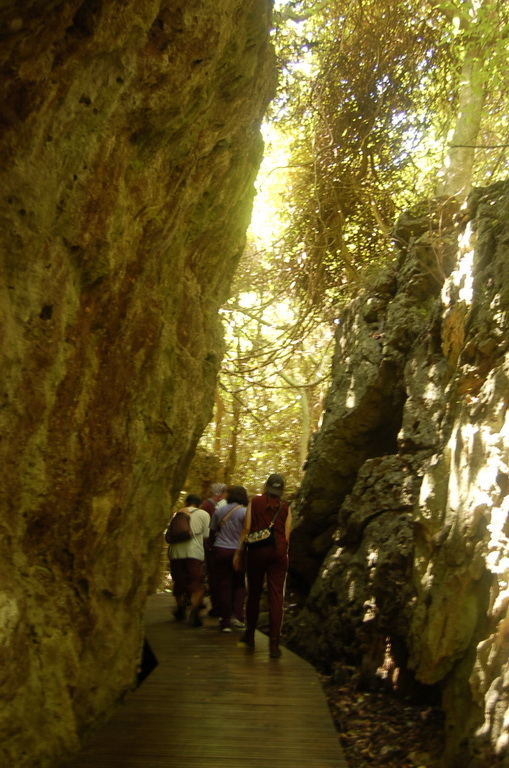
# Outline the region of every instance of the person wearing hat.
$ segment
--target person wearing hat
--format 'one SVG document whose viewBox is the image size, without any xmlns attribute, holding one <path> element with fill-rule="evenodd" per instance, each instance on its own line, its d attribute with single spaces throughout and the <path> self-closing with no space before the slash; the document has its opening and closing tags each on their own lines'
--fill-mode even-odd
<svg viewBox="0 0 509 768">
<path fill-rule="evenodd" d="M 248 595 L 246 609 L 246 629 L 239 644 L 254 650 L 254 635 L 258 619 L 261 598 L 265 577 L 267 581 L 269 616 L 269 652 L 271 658 L 278 658 L 281 654 L 279 645 L 283 618 L 283 607 L 286 578 L 288 567 L 288 548 L 292 521 L 289 503 L 282 498 L 285 486 L 284 476 L 278 474 L 271 474 L 266 481 L 263 493 L 253 497 L 247 507 L 244 525 L 234 558 L 234 567 L 241 568 L 241 555 L 245 538 L 249 533 L 272 527 L 275 534 L 275 542 L 248 548 L 246 555 L 246 568 Z"/>
</svg>

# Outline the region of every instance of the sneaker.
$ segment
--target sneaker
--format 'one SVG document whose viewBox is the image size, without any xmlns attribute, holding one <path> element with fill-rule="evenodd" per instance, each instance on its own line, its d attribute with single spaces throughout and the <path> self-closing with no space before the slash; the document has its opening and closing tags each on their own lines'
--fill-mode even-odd
<svg viewBox="0 0 509 768">
<path fill-rule="evenodd" d="M 246 627 L 245 623 L 238 619 L 234 617 L 231 620 L 231 625 L 236 629 L 240 629 L 244 630 Z"/>
<path fill-rule="evenodd" d="M 208 616 L 213 617 L 217 617 L 221 615 L 219 610 L 214 608 L 211 608 L 208 612 Z"/>
<path fill-rule="evenodd" d="M 185 608 L 183 607 L 176 607 L 172 612 L 172 613 L 174 617 L 177 621 L 181 621 L 185 619 Z"/>
<path fill-rule="evenodd" d="M 221 632 L 224 633 L 232 633 L 232 628 L 230 627 L 223 627 L 222 629 L 221 627 Z"/>
</svg>

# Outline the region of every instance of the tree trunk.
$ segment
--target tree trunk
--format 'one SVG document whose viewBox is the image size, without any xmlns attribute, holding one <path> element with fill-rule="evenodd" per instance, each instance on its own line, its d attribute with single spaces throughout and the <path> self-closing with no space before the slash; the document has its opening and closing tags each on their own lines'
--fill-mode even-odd
<svg viewBox="0 0 509 768">
<path fill-rule="evenodd" d="M 228 452 L 225 464 L 224 480 L 226 484 L 230 484 L 236 468 L 237 458 L 238 435 L 240 430 L 241 416 L 241 403 L 239 399 L 234 396 L 233 401 L 232 426 L 231 431 L 231 435 Z"/>
<path fill-rule="evenodd" d="M 295 387 L 298 393 L 301 413 L 301 427 L 299 453 L 300 455 L 300 467 L 302 468 L 306 460 L 309 440 L 311 433 L 311 423 L 309 399 L 309 391 L 305 386 L 301 385 L 293 378 L 286 373 L 280 371 L 279 374 L 284 381 L 292 387 Z"/>
<path fill-rule="evenodd" d="M 485 59 L 483 52 L 489 43 L 490 35 L 493 31 L 492 10 L 492 0 L 485 0 L 480 6 L 473 0 L 469 0 L 458 12 L 461 16 L 461 25 L 464 34 L 465 48 L 458 91 L 458 109 L 447 156 L 440 172 L 437 188 L 438 194 L 465 200 L 471 188 L 474 163 L 486 93 Z"/>
<path fill-rule="evenodd" d="M 215 396 L 215 424 L 214 443 L 213 452 L 216 456 L 221 457 L 222 439 L 222 427 L 224 412 L 224 405 L 219 388 L 216 387 Z"/>
<path fill-rule="evenodd" d="M 483 84 L 483 62 L 480 58 L 480 47 L 478 44 L 466 51 L 461 74 L 461 80 L 459 90 L 459 108 L 448 154 L 441 172 L 438 190 L 439 195 L 454 196 L 461 200 L 465 200 L 470 191 L 476 148 L 480 127 L 482 110 L 485 98 L 485 92 Z"/>
</svg>

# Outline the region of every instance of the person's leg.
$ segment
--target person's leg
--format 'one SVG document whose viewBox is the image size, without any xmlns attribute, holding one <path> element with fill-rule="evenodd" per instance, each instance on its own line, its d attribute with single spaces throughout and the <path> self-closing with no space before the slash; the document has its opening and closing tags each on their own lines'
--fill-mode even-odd
<svg viewBox="0 0 509 768">
<path fill-rule="evenodd" d="M 257 624 L 259 612 L 259 607 L 265 575 L 265 559 L 263 556 L 263 549 L 258 551 L 254 550 L 247 553 L 246 562 L 247 584 L 246 625 L 246 629 L 242 637 L 242 642 L 251 647 L 254 647 L 254 635 Z"/>
<path fill-rule="evenodd" d="M 244 624 L 245 618 L 245 600 L 246 594 L 245 575 L 244 571 L 238 571 L 233 568 L 233 554 L 234 550 L 231 550 L 232 554 L 230 563 L 230 567 L 232 586 L 232 614 L 238 625 L 240 624 Z"/>
<path fill-rule="evenodd" d="M 217 604 L 221 616 L 220 625 L 222 630 L 229 630 L 231 625 L 232 603 L 232 568 L 231 563 L 233 550 L 226 549 L 221 547 L 214 547 L 214 563 Z"/>
<path fill-rule="evenodd" d="M 267 567 L 267 587 L 269 614 L 269 625 L 270 653 L 271 657 L 276 658 L 280 656 L 279 644 L 283 619 L 283 610 L 288 561 L 287 557 L 282 558 L 279 556 L 270 562 Z"/>
<path fill-rule="evenodd" d="M 214 547 L 212 550 L 205 549 L 205 564 L 206 578 L 211 606 L 209 611 L 209 615 L 214 616 L 218 616 L 220 612 L 219 605 L 218 594 L 217 577 L 215 567 Z"/>
<path fill-rule="evenodd" d="M 186 561 L 183 559 L 175 559 L 170 561 L 170 570 L 173 581 L 173 593 L 177 606 L 173 613 L 173 614 L 177 620 L 181 620 L 185 618 L 185 608 L 187 600 L 187 574 Z"/>
<path fill-rule="evenodd" d="M 193 626 L 202 626 L 202 622 L 199 616 L 199 612 L 202 605 L 204 590 L 204 570 L 203 561 L 191 558 L 186 559 L 188 589 L 190 594 L 191 604 L 191 610 L 189 618 L 189 623 Z"/>
</svg>

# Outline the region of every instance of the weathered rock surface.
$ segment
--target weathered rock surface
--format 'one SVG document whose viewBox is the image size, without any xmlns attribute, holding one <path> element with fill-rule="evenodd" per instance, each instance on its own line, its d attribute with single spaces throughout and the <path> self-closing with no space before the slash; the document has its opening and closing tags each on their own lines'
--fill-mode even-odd
<svg viewBox="0 0 509 768">
<path fill-rule="evenodd" d="M 405 693 L 416 683 L 441 691 L 447 729 L 444 766 L 483 767 L 509 764 L 509 635 L 508 631 L 509 587 L 509 419 L 507 408 L 509 392 L 509 182 L 474 192 L 456 239 L 449 210 L 440 218 L 412 211 L 395 230 L 402 254 L 394 274 L 369 290 L 346 311 L 338 331 L 334 376 L 322 429 L 314 438 L 297 506 L 299 513 L 291 570 L 301 583 L 313 583 L 304 609 L 288 630 L 288 642 L 316 663 L 338 671 L 345 662 L 359 667 L 366 681 L 388 676 Z M 324 539 L 331 543 L 324 561 L 320 559 Z"/>
<path fill-rule="evenodd" d="M 243 247 L 261 152 L 259 126 L 273 83 L 268 0 L 72 0 L 66 3 L 23 0 L 2 3 L 0 146 L 1 283 L 0 288 L 1 359 L 0 418 L 1 513 L 0 524 L 0 765 L 21 767 L 56 766 L 61 758 L 78 747 L 80 735 L 109 709 L 134 682 L 141 649 L 141 618 L 145 599 L 157 576 L 167 512 L 185 477 L 189 460 L 211 412 L 215 378 L 222 352 L 222 332 L 216 315 Z"/>
</svg>

